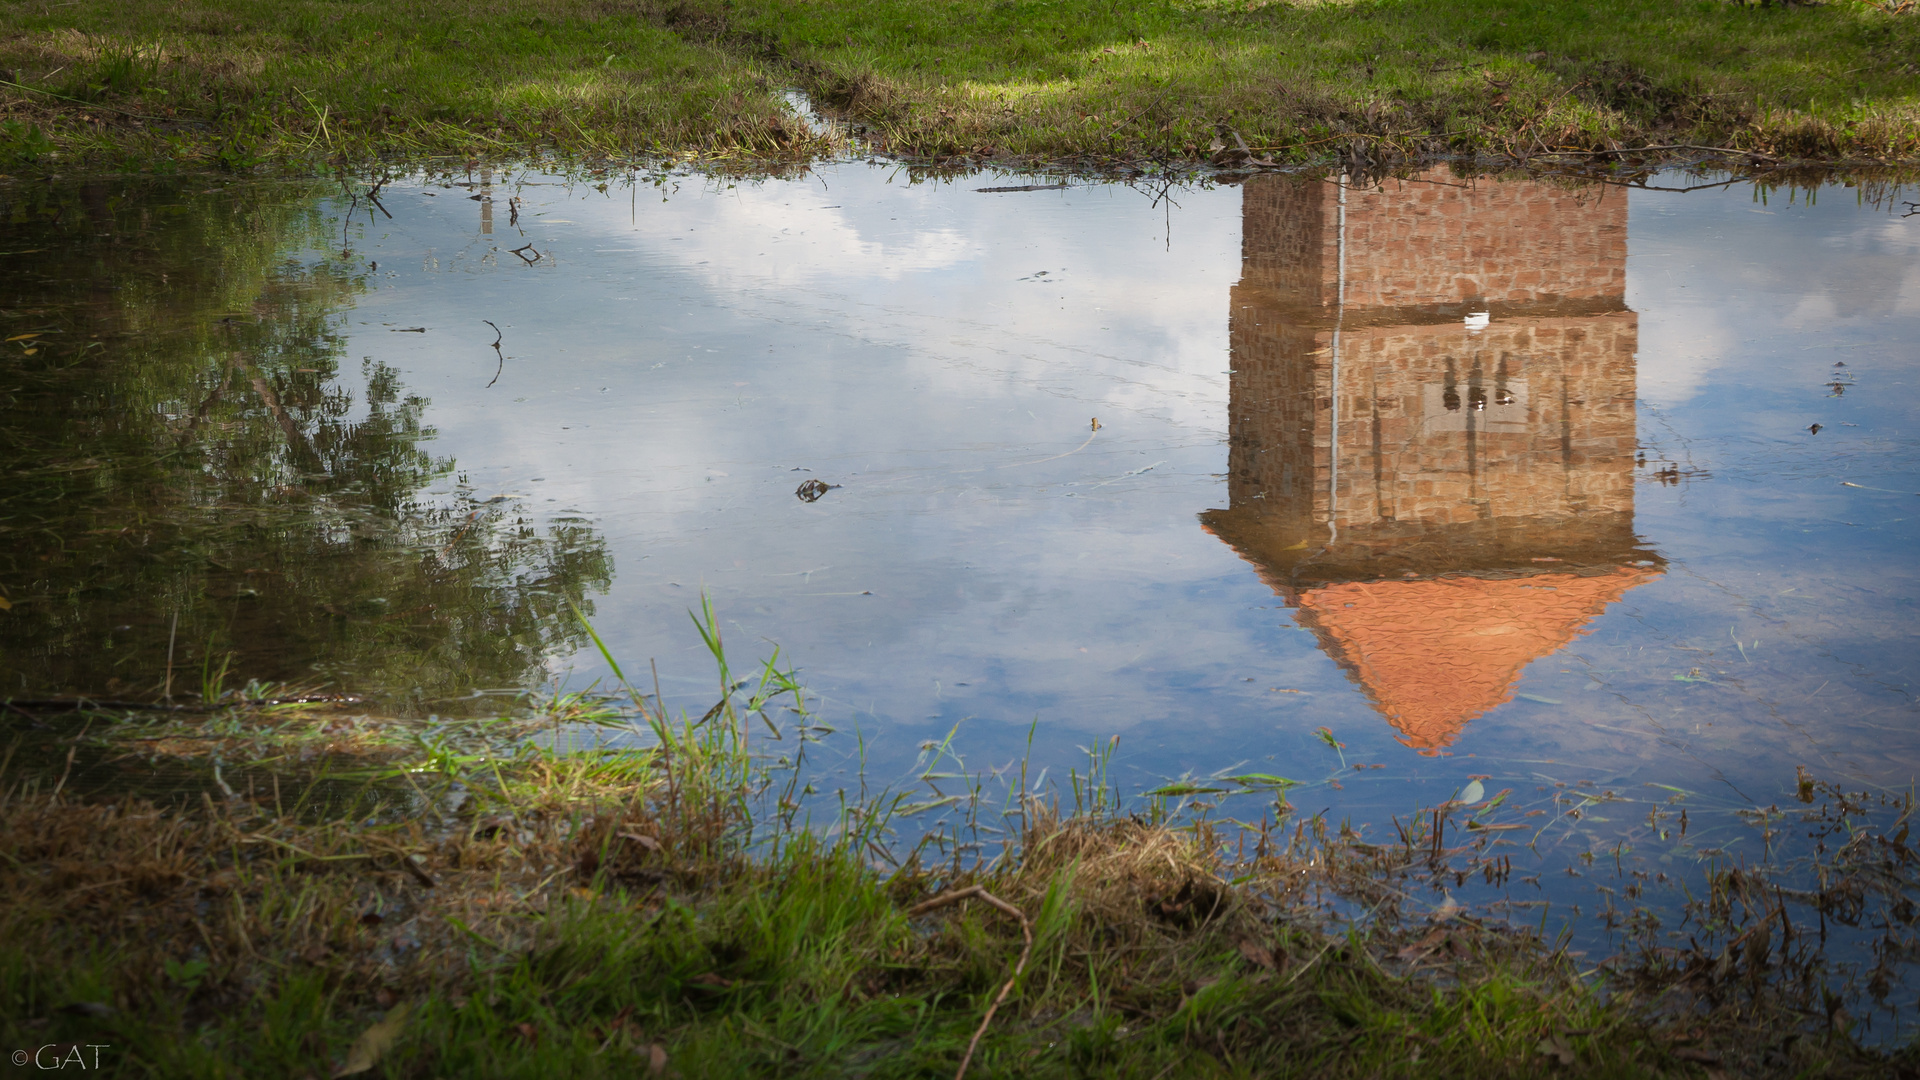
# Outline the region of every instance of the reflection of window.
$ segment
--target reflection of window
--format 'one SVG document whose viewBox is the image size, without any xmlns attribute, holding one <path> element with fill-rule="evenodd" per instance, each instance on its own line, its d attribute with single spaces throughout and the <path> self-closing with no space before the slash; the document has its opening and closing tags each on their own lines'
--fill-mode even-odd
<svg viewBox="0 0 1920 1080">
<path fill-rule="evenodd" d="M 1525 378 L 1511 378 L 1496 384 L 1491 394 L 1476 378 L 1470 378 L 1464 394 L 1455 380 L 1425 384 L 1422 388 L 1423 430 L 1428 433 L 1466 431 L 1470 423 L 1474 431 L 1500 433 L 1528 431 L 1528 384 Z"/>
</svg>

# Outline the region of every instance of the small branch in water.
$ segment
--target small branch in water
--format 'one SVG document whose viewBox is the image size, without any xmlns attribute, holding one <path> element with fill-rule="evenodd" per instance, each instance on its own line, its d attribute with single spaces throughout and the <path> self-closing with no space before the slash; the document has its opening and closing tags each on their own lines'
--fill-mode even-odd
<svg viewBox="0 0 1920 1080">
<path fill-rule="evenodd" d="M 387 219 L 392 220 L 392 215 L 379 200 L 379 193 L 387 181 L 383 179 L 376 183 L 367 191 L 366 196 L 370 201 Z"/>
<path fill-rule="evenodd" d="M 536 250 L 533 244 L 529 243 L 520 248 L 511 250 L 512 253 L 520 257 L 527 265 L 532 265 L 545 256 Z M 530 259 L 524 252 L 532 251 L 533 255 Z"/>
<path fill-rule="evenodd" d="M 963 1080 L 971 1060 L 995 1013 L 1011 991 L 1029 961 L 1034 940 L 1030 920 L 1019 908 L 995 896 L 977 884 L 924 901 L 906 912 L 910 919 L 969 898 L 977 898 L 1018 919 L 1022 929 L 1024 941 L 1022 953 L 1010 976 L 986 1012 L 969 1045 L 955 1076 L 955 1080 Z"/>
<path fill-rule="evenodd" d="M 1092 423 L 1092 430 L 1087 440 L 1070 451 L 1050 457 L 1025 462 L 1011 463 L 997 468 L 1005 468 L 1036 464 L 1052 461 L 1077 453 L 1091 443 L 1096 436 L 1100 426 L 1096 418 Z"/>
<path fill-rule="evenodd" d="M 483 320 L 488 325 L 496 330 L 496 340 L 492 345 L 496 353 L 498 361 L 495 377 L 487 384 L 487 388 L 491 388 L 498 380 L 504 368 L 504 355 L 500 348 L 503 335 L 499 328 L 489 320 Z"/>
<path fill-rule="evenodd" d="M 442 556 L 443 560 L 450 558 L 457 545 L 461 541 L 477 519 L 478 511 L 477 509 L 470 513 L 466 520 L 455 534 L 443 551 Z"/>
</svg>

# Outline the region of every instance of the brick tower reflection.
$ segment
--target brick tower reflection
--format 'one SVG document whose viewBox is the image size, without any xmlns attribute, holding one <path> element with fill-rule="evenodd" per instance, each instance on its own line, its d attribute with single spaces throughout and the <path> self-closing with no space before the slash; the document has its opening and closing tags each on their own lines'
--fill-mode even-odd
<svg viewBox="0 0 1920 1080">
<path fill-rule="evenodd" d="M 1203 525 L 1252 563 L 1409 744 L 1430 753 L 1451 743 L 1468 722 L 1509 699 L 1524 666 L 1565 646 L 1610 603 L 1661 572 L 1662 561 L 1640 544 L 1633 530 L 1636 315 L 1625 307 L 1626 203 L 1595 188 L 1573 191 L 1536 181 L 1460 183 L 1437 172 L 1373 189 L 1276 177 L 1250 179 L 1243 194 L 1243 276 L 1232 292 L 1228 509 L 1203 513 Z M 1480 311 L 1492 317 L 1482 330 L 1464 318 Z"/>
</svg>

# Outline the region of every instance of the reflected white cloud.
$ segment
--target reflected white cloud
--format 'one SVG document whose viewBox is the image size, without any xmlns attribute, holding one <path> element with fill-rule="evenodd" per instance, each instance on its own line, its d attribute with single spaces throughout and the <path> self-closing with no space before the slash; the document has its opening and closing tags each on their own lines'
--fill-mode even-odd
<svg viewBox="0 0 1920 1080">
<path fill-rule="evenodd" d="M 416 192 L 361 243 L 383 265 L 405 268 L 352 316 L 353 351 L 402 367 L 407 385 L 429 398 L 438 441 L 479 494 L 513 493 L 530 522 L 576 510 L 613 550 L 615 589 L 596 603 L 596 623 L 621 657 L 658 660 L 674 698 L 691 706 L 711 682 L 685 613 L 708 590 L 742 659 L 779 640 L 836 717 L 914 730 L 967 717 L 1019 726 L 1034 718 L 1086 735 L 1126 731 L 1156 771 L 1280 753 L 1317 761 L 1311 729 L 1327 723 L 1360 752 L 1399 753 L 1389 728 L 1234 552 L 1198 526 L 1196 514 L 1226 504 L 1227 292 L 1240 275 L 1240 190 L 1179 191 L 1172 208 L 1120 187 L 980 195 L 997 177 L 916 186 L 882 170 L 848 166 L 796 181 L 638 191 L 526 187 L 522 238 L 496 206 L 492 236 L 479 236 L 475 203 Z M 1643 483 L 1638 525 L 1676 569 L 1630 595 L 1573 648 L 1606 673 L 1609 694 L 1581 694 L 1589 670 L 1558 654 L 1529 669 L 1529 693 L 1572 703 L 1546 720 L 1516 721 L 1523 699 L 1476 722 L 1459 752 L 1520 753 L 1524 738 L 1639 761 L 1581 725 L 1627 728 L 1668 707 L 1674 642 L 1703 650 L 1762 603 L 1756 590 L 1835 588 L 1836 577 L 1804 558 L 1790 576 L 1771 570 L 1790 541 L 1766 530 L 1777 516 L 1843 513 L 1798 495 L 1788 511 L 1761 505 L 1828 461 L 1802 437 L 1832 358 L 1808 351 L 1843 344 L 1884 357 L 1862 377 L 1893 380 L 1920 311 L 1920 231 L 1838 202 L 1755 214 L 1744 195 L 1631 196 L 1627 302 L 1638 314 L 1641 441 L 1717 476 L 1675 489 Z M 1876 671 L 1888 649 L 1860 626 L 1886 624 L 1888 605 L 1859 598 L 1842 626 L 1755 631 L 1812 671 L 1822 642 L 1867 641 L 1847 656 Z M 1824 417 L 1837 435 L 1912 412 L 1914 395 L 1882 392 Z M 1885 572 L 1884 534 L 1854 533 L 1831 543 Z M 1732 697 L 1709 707 L 1725 724 L 1765 709 Z M 841 486 L 813 504 L 796 499 L 795 486 L 813 477 Z M 495 387 L 491 332 L 481 319 L 501 324 L 508 361 Z M 1756 727 L 1750 745 L 1788 754 L 1791 737 Z M 545 255 L 530 267 L 509 252 L 530 241 Z M 585 654 L 564 660 L 589 680 L 599 662 Z M 430 326 L 426 335 L 391 335 L 384 324 Z"/>
</svg>

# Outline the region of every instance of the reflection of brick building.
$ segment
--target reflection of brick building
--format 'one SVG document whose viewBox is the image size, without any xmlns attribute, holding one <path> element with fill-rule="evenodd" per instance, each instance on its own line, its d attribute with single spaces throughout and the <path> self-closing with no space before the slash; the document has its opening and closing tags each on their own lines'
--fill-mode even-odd
<svg viewBox="0 0 1920 1080">
<path fill-rule="evenodd" d="M 1370 190 L 1266 176 L 1244 187 L 1242 281 L 1232 290 L 1229 508 L 1203 514 L 1204 524 L 1255 564 L 1411 744 L 1427 750 L 1445 746 L 1472 719 L 1506 700 L 1525 665 L 1564 646 L 1605 606 L 1659 570 L 1632 532 L 1636 318 L 1624 305 L 1626 201 L 1531 181 L 1460 183 L 1436 173 Z M 1462 319 L 1475 311 L 1492 316 L 1485 329 L 1469 329 Z"/>
</svg>

